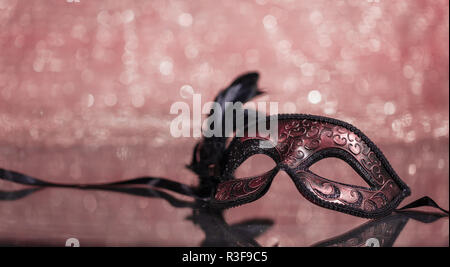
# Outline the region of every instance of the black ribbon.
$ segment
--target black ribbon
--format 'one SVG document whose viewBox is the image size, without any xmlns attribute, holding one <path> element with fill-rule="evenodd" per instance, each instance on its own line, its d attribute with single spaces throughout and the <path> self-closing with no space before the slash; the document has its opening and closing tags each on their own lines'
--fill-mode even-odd
<svg viewBox="0 0 450 267">
<path fill-rule="evenodd" d="M 142 177 L 116 182 L 100 184 L 63 184 L 47 182 L 36 178 L 13 171 L 6 170 L 0 168 L 0 179 L 25 185 L 47 187 L 60 187 L 67 188 L 90 189 L 105 190 L 119 192 L 129 193 L 142 196 L 146 195 L 155 196 L 168 195 L 163 198 L 168 199 L 169 195 L 161 191 L 153 189 L 150 192 L 148 188 L 121 188 L 121 186 L 134 185 L 148 185 L 152 187 L 165 189 L 187 196 L 192 197 L 197 200 L 206 201 L 207 199 L 199 196 L 194 188 L 185 184 L 169 180 L 164 178 L 152 177 Z M 427 196 L 424 196 L 394 211 L 406 213 L 405 212 L 410 209 L 428 206 L 438 209 L 448 216 L 448 211 L 440 207 L 434 200 Z M 11 200 L 24 197 L 31 193 L 37 191 L 37 189 L 24 189 L 26 190 L 14 191 L 18 194 L 11 194 L 14 192 L 8 192 L 0 191 L 0 200 Z M 182 204 L 178 203 L 175 198 L 171 197 L 169 201 L 177 206 L 182 206 Z"/>
<path fill-rule="evenodd" d="M 414 208 L 427 206 L 436 208 L 448 215 L 448 211 L 440 207 L 434 200 L 427 196 L 425 196 L 421 198 L 408 204 L 403 207 L 396 210 L 396 211 L 400 211 Z"/>
<path fill-rule="evenodd" d="M 11 182 L 25 185 L 34 186 L 34 188 L 25 189 L 14 191 L 0 191 L 0 200 L 7 201 L 15 200 L 23 198 L 35 192 L 43 189 L 47 187 L 68 188 L 72 188 L 86 190 L 101 190 L 113 192 L 124 193 L 139 196 L 164 199 L 170 203 L 173 207 L 185 207 L 194 208 L 205 205 L 205 199 L 198 196 L 195 189 L 185 184 L 158 177 L 141 177 L 117 182 L 98 184 L 63 184 L 48 182 L 20 173 L 3 169 L 0 168 L 0 180 L 5 180 Z M 194 198 L 194 202 L 188 201 L 180 200 L 170 194 L 160 190 L 157 188 L 167 190 Z M 149 187 L 130 187 L 133 185 L 145 185 Z"/>
</svg>

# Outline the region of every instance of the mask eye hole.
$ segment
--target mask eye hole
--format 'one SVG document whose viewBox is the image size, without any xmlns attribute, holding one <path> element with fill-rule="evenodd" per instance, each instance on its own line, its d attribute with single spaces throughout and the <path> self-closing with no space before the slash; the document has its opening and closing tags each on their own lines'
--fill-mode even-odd
<svg viewBox="0 0 450 267">
<path fill-rule="evenodd" d="M 368 184 L 365 181 L 349 164 L 342 160 L 338 158 L 333 157 L 329 157 L 318 161 L 308 168 L 309 170 L 318 175 L 332 181 L 346 184 L 367 187 Z"/>
<path fill-rule="evenodd" d="M 273 169 L 276 165 L 272 158 L 264 154 L 257 154 L 249 157 L 236 169 L 234 173 L 234 177 L 238 179 L 241 178 L 251 177 L 265 173 Z"/>
</svg>

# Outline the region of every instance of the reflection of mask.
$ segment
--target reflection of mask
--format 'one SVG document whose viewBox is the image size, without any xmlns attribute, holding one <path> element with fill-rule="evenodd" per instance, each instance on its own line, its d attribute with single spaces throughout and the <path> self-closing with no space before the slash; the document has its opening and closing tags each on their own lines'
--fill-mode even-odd
<svg viewBox="0 0 450 267">
<path fill-rule="evenodd" d="M 432 200 L 428 197 L 423 197 L 385 217 L 370 221 L 344 234 L 314 244 L 313 246 L 324 247 L 333 247 L 337 246 L 342 247 L 351 247 L 372 246 L 389 247 L 393 246 L 397 238 L 402 231 L 404 227 L 410 219 L 424 223 L 433 223 L 441 218 L 448 217 L 448 211 L 441 208 Z M 408 209 L 420 207 L 426 207 L 424 206 L 432 207 L 440 210 L 442 212 L 428 212 L 409 210 Z"/>
<path fill-rule="evenodd" d="M 404 228 L 409 219 L 408 217 L 398 213 L 394 213 L 390 215 L 376 220 L 372 220 L 346 233 L 317 243 L 312 246 L 319 247 L 364 247 L 368 246 L 381 247 L 392 247 L 397 238 Z"/>
</svg>

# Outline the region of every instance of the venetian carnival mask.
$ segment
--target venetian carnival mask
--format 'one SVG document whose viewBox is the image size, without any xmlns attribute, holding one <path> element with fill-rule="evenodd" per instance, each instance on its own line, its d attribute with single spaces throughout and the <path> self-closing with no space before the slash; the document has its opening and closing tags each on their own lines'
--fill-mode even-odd
<svg viewBox="0 0 450 267">
<path fill-rule="evenodd" d="M 410 195 L 410 189 L 397 175 L 383 154 L 370 139 L 355 127 L 345 122 L 325 117 L 301 114 L 282 114 L 269 117 L 265 121 L 278 120 L 278 139 L 273 142 L 271 147 L 261 146 L 261 142 L 272 141 L 268 138 L 260 136 L 257 131 L 255 136 L 244 135 L 240 137 L 234 137 L 229 146 L 225 148 L 225 138 L 206 138 L 196 149 L 191 167 L 195 170 L 201 170 L 197 162 L 209 162 L 208 166 L 202 166 L 209 169 L 209 179 L 215 180 L 210 202 L 211 206 L 219 209 L 233 207 L 257 200 L 267 192 L 276 174 L 281 170 L 288 174 L 301 194 L 311 202 L 322 207 L 362 217 L 373 218 L 388 214 L 394 210 L 404 198 Z M 328 178 L 322 177 L 309 170 L 310 166 L 326 157 L 335 157 L 343 160 L 355 170 L 368 185 L 368 188 L 334 181 L 332 177 Z M 276 165 L 273 169 L 265 173 L 256 173 L 251 177 L 240 179 L 234 177 L 235 170 L 247 159 L 255 154 L 264 154 L 269 156 L 275 161 Z M 240 77 L 221 93 L 222 96 L 235 86 L 240 85 L 243 91 L 238 97 L 228 96 L 223 98 L 239 101 L 250 99 L 244 95 L 254 96 L 260 93 L 256 85 L 258 74 L 250 73 Z M 220 100 L 219 96 L 216 101 Z"/>
<path fill-rule="evenodd" d="M 257 137 L 236 137 L 226 150 L 220 169 L 220 182 L 217 186 L 211 201 L 213 206 L 220 207 L 231 207 L 254 201 L 266 193 L 278 171 L 283 170 L 290 176 L 298 190 L 306 199 L 322 207 L 339 211 L 362 217 L 378 217 L 391 212 L 406 197 L 410 195 L 410 191 L 408 187 L 397 175 L 379 149 L 360 131 L 351 125 L 344 122 L 324 117 L 298 114 L 291 115 L 278 115 L 278 141 L 273 148 L 261 148 L 260 143 L 263 138 Z M 335 182 L 332 177 L 324 178 L 310 171 L 309 167 L 316 162 L 326 157 L 336 157 L 342 159 L 354 169 L 369 186 L 365 187 Z M 233 179 L 233 173 L 245 160 L 255 154 L 265 154 L 271 157 L 276 163 L 276 167 L 266 173 L 243 179 Z"/>
</svg>

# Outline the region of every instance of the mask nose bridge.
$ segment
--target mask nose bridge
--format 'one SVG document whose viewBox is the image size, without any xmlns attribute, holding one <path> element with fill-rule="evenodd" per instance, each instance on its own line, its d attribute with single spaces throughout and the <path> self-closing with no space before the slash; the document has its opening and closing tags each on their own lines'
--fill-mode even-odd
<svg viewBox="0 0 450 267">
<path fill-rule="evenodd" d="M 272 186 L 272 184 L 277 176 L 279 175 L 281 171 L 282 171 L 288 175 L 290 179 L 294 182 L 294 186 L 296 183 L 293 177 L 289 172 L 284 169 L 285 168 L 281 162 L 280 163 L 276 163 L 276 166 L 269 172 L 271 172 L 271 176 L 270 180 L 266 186 L 268 187 L 263 191 L 265 191 L 260 197 L 265 196 L 263 195 L 267 194 Z M 296 186 L 297 190 L 301 193 L 297 186 Z"/>
<path fill-rule="evenodd" d="M 276 166 L 274 168 L 275 174 L 274 172 L 273 177 L 271 183 L 273 182 L 280 172 L 286 173 L 295 185 L 296 183 L 296 178 L 298 179 L 294 171 L 290 171 L 293 169 L 291 167 L 290 169 L 287 165 L 280 161 L 281 162 L 276 162 Z M 299 169 L 295 171 L 301 170 L 304 171 L 308 171 L 307 168 L 303 168 L 305 169 Z"/>
<path fill-rule="evenodd" d="M 277 166 L 279 169 L 277 173 L 278 175 L 278 172 L 282 171 L 287 174 L 294 184 L 297 185 L 296 179 L 297 181 L 298 179 L 298 177 L 295 172 L 300 171 L 309 171 L 307 167 L 303 168 L 291 168 L 285 164 L 280 162 Z M 297 189 L 298 191 L 298 188 Z"/>
</svg>

